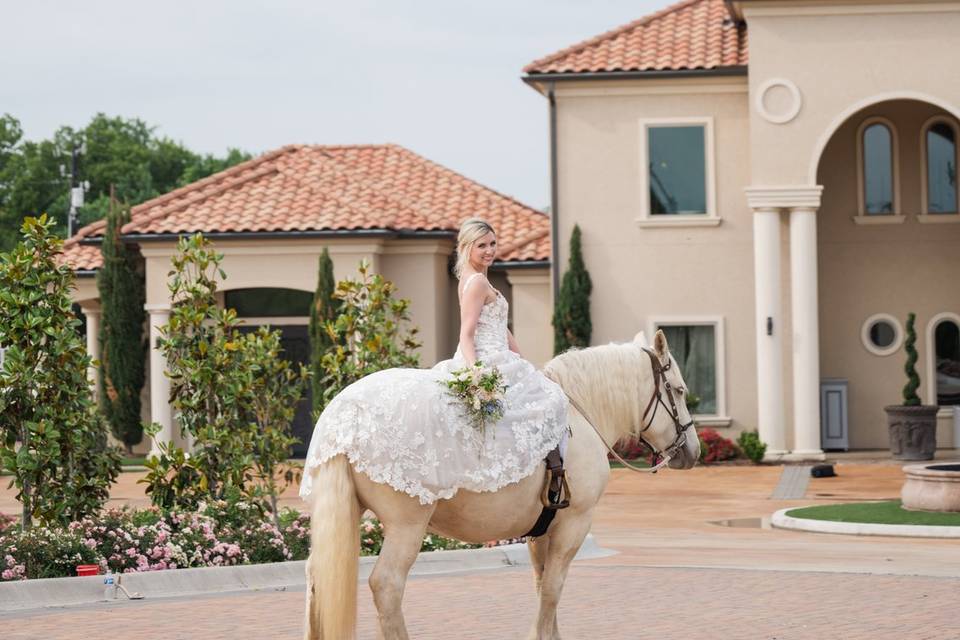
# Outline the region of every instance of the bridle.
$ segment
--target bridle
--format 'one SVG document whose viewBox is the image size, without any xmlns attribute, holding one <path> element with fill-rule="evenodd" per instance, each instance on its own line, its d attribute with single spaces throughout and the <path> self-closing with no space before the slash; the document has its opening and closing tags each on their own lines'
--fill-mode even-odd
<svg viewBox="0 0 960 640">
<path fill-rule="evenodd" d="M 574 398 L 568 395 L 568 400 L 594 430 L 612 455 L 627 468 L 637 472 L 654 473 L 668 464 L 686 444 L 686 429 L 695 424 L 692 419 L 685 424 L 681 422 L 677 405 L 673 396 L 672 387 L 664 374 L 672 367 L 673 362 L 668 360 L 666 365 L 662 364 L 656 354 L 646 346 L 641 348 L 650 356 L 654 377 L 654 390 L 641 419 L 641 427 L 637 436 L 660 459 L 654 466 L 647 468 L 637 467 L 624 460 L 604 438 L 588 414 Z M 676 432 L 675 438 L 669 446 L 659 452 L 643 435 L 652 425 L 657 411 L 661 405 L 670 413 Z M 661 385 L 666 392 L 669 406 L 664 402 Z"/>
<path fill-rule="evenodd" d="M 642 428 L 637 436 L 656 454 L 664 458 L 666 462 L 673 458 L 686 443 L 686 429 L 694 424 L 692 418 L 685 424 L 681 422 L 677 405 L 674 396 L 672 386 L 666 376 L 666 372 L 672 368 L 673 361 L 668 359 L 666 365 L 662 364 L 658 356 L 649 347 L 641 347 L 650 358 L 654 376 L 654 390 L 641 419 Z M 674 424 L 676 435 L 674 441 L 660 453 L 642 434 L 652 426 L 656 413 L 661 405 L 667 410 Z M 662 400 L 665 394 L 669 402 L 669 406 Z M 658 464 L 657 468 L 663 465 Z M 647 417 L 649 413 L 649 421 Z"/>
</svg>

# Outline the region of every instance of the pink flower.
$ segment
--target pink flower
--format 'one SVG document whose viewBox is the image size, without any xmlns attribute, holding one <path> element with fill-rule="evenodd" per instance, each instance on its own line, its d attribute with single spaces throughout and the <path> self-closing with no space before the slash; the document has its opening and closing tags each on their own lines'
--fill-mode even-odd
<svg viewBox="0 0 960 640">
<path fill-rule="evenodd" d="M 5 569 L 1 574 L 0 572 L 0 578 L 2 578 L 2 580 L 11 580 L 13 576 L 13 572 L 9 569 Z"/>
</svg>

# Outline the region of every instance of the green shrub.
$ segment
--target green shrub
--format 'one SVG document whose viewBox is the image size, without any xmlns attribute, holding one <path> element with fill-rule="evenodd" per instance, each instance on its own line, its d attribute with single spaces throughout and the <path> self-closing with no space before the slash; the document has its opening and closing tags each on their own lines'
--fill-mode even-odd
<svg viewBox="0 0 960 640">
<path fill-rule="evenodd" d="M 758 463 L 762 461 L 767 447 L 767 445 L 761 441 L 758 433 L 755 429 L 754 431 L 745 431 L 741 432 L 737 439 L 737 444 L 744 455 L 754 463 Z"/>
</svg>

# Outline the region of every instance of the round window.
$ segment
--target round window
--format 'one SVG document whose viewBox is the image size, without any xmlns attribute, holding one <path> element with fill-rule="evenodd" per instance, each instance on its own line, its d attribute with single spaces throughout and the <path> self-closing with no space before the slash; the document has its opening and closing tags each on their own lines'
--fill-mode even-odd
<svg viewBox="0 0 960 640">
<path fill-rule="evenodd" d="M 867 319 L 862 328 L 861 336 L 864 346 L 873 354 L 883 356 L 890 355 L 898 350 L 903 340 L 903 335 L 901 327 L 897 319 L 888 314 L 877 314 Z"/>
</svg>

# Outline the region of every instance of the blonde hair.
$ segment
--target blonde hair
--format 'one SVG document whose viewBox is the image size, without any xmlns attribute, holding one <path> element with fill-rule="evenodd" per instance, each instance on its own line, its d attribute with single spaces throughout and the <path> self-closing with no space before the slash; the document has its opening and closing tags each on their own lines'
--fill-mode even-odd
<svg viewBox="0 0 960 640">
<path fill-rule="evenodd" d="M 462 223 L 458 234 L 457 243 L 457 256 L 454 268 L 454 274 L 459 280 L 463 270 L 469 259 L 470 252 L 474 244 L 482 237 L 488 233 L 496 233 L 491 225 L 483 219 L 477 218 L 469 218 Z"/>
</svg>

